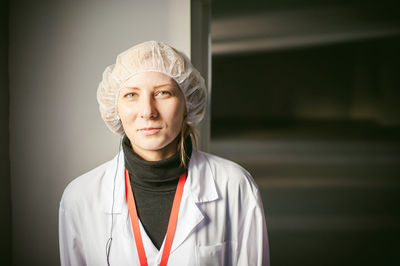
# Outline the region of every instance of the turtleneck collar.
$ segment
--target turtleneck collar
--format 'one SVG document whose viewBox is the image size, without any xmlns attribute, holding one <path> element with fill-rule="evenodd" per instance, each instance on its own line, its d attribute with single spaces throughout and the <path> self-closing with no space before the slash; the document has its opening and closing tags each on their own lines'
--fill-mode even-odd
<svg viewBox="0 0 400 266">
<path fill-rule="evenodd" d="M 124 135 L 122 146 L 125 158 L 125 166 L 131 177 L 131 181 L 132 185 L 145 190 L 154 191 L 172 191 L 176 189 L 177 184 L 179 177 L 188 169 L 181 162 L 179 151 L 170 157 L 159 161 L 147 161 L 138 156 L 133 150 L 129 139 Z M 187 156 L 186 164 L 188 166 L 192 151 L 192 146 L 191 137 L 189 136 L 185 139 L 184 146 Z"/>
</svg>

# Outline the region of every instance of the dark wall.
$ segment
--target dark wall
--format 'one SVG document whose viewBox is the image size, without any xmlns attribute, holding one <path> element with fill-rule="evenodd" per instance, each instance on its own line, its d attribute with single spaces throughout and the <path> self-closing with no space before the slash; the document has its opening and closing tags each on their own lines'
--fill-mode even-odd
<svg viewBox="0 0 400 266">
<path fill-rule="evenodd" d="M 271 0 L 267 1 L 253 0 L 246 0 L 246 2 L 235 0 L 216 0 L 212 2 L 212 18 L 231 17 L 240 14 L 240 15 L 247 14 L 253 14 L 265 10 L 280 10 L 299 9 L 311 7 L 322 7 L 320 6 L 329 7 L 347 5 L 362 7 L 369 6 L 375 6 L 374 18 L 385 18 L 390 14 L 396 16 L 398 8 L 398 1 L 394 0 L 317 0 Z M 384 9 L 384 12 L 380 12 L 380 9 Z"/>
<path fill-rule="evenodd" d="M 0 51 L 1 55 L 0 68 L 0 122 L 1 125 L 0 129 L 0 200 L 1 208 L 0 231 L 0 265 L 11 265 L 11 207 L 10 192 L 9 149 L 9 104 L 8 59 L 8 1 L 4 0 L 0 0 Z"/>
<path fill-rule="evenodd" d="M 229 120 L 237 121 L 244 120 L 262 121 L 267 120 L 365 120 L 380 124 L 400 125 L 400 109 L 395 99 L 399 99 L 399 89 L 400 78 L 396 73 L 400 68 L 400 51 L 394 48 L 399 45 L 400 37 L 383 39 L 367 40 L 361 42 L 336 44 L 288 50 L 248 54 L 213 56 L 212 117 L 214 121 Z"/>
<path fill-rule="evenodd" d="M 299 266 L 374 265 L 385 266 L 400 265 L 399 246 L 400 202 L 400 106 L 398 102 L 400 98 L 400 23 L 395 1 L 360 0 L 274 0 L 268 1 L 248 0 L 245 5 L 241 1 L 215 0 L 213 6 L 214 29 L 212 72 L 211 152 L 239 163 L 251 173 L 259 187 L 263 202 L 269 236 L 271 265 L 278 266 L 294 265 Z"/>
<path fill-rule="evenodd" d="M 400 37 L 359 41 L 249 54 L 221 55 L 213 56 L 212 119 L 212 131 L 211 152 L 239 163 L 251 173 L 259 187 L 264 206 L 270 243 L 271 265 L 278 266 L 294 265 L 299 266 L 341 265 L 358 266 L 380 265 L 385 266 L 400 265 L 399 246 L 400 196 L 400 129 L 400 110 L 398 102 L 400 98 Z"/>
</svg>

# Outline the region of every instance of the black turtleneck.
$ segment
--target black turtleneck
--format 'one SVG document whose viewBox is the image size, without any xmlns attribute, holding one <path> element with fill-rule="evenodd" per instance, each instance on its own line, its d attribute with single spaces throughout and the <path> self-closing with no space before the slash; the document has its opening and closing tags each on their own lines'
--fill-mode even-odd
<svg viewBox="0 0 400 266">
<path fill-rule="evenodd" d="M 166 233 L 168 225 L 170 213 L 172 206 L 179 177 L 188 169 L 181 164 L 180 155 L 180 151 L 168 158 L 160 161 L 146 161 L 133 152 L 129 139 L 125 135 L 122 146 L 124 151 L 125 161 L 125 166 L 129 173 L 132 190 L 139 218 L 147 234 L 158 249 L 160 249 Z M 186 138 L 184 145 L 187 156 L 186 165 L 188 165 L 192 151 L 192 145 L 190 136 Z"/>
</svg>

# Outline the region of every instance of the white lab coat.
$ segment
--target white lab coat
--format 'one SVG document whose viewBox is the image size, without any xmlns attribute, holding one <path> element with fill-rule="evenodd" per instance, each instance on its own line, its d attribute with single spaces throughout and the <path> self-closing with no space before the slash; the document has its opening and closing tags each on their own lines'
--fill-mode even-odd
<svg viewBox="0 0 400 266">
<path fill-rule="evenodd" d="M 174 237 L 169 258 L 168 265 L 269 265 L 269 251 L 266 226 L 262 203 L 258 189 L 249 173 L 237 164 L 219 157 L 193 150 L 188 169 L 188 176 L 185 184 Z M 90 265 L 97 266 L 106 265 L 106 243 L 110 235 L 112 215 L 112 199 L 117 161 L 117 155 L 114 159 L 73 180 L 64 191 L 60 204 L 59 217 L 59 229 L 61 265 Z M 114 223 L 112 231 L 113 239 L 110 254 L 110 266 L 140 265 L 137 253 L 130 219 L 125 197 L 124 168 L 124 156 L 121 150 L 115 182 Z M 144 247 L 149 265 L 159 265 L 163 248 L 158 251 L 140 224 Z"/>
</svg>

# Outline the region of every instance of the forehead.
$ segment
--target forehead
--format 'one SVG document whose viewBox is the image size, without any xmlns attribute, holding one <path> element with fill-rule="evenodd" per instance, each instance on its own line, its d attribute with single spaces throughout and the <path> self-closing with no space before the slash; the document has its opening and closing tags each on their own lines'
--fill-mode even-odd
<svg viewBox="0 0 400 266">
<path fill-rule="evenodd" d="M 159 72 L 143 72 L 136 74 L 131 77 L 124 83 L 123 87 L 135 87 L 139 88 L 144 87 L 155 87 L 165 85 L 170 85 L 174 87 L 178 86 L 177 85 L 173 78 L 172 79 L 169 75 Z"/>
</svg>

